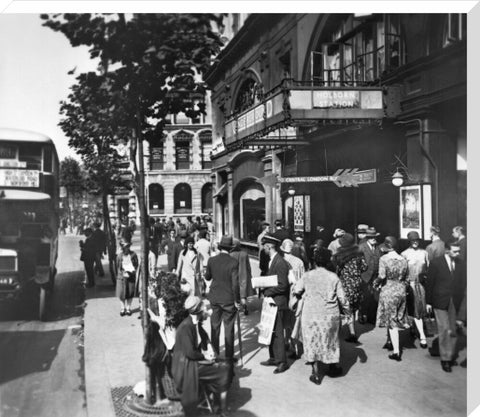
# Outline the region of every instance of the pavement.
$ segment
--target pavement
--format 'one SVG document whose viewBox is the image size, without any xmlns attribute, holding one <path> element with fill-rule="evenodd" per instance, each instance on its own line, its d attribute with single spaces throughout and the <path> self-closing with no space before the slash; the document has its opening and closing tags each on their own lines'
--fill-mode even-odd
<svg viewBox="0 0 480 417">
<path fill-rule="evenodd" d="M 371 325 L 359 325 L 360 344 L 350 344 L 343 341 L 346 335 L 344 328 L 341 333 L 341 365 L 344 371 L 340 378 L 323 377 L 321 385 L 314 385 L 309 380 L 311 369 L 303 359 L 290 360 L 288 372 L 276 375 L 272 374 L 273 368 L 261 366 L 260 362 L 268 359 L 268 347 L 257 344 L 258 334 L 256 326 L 260 319 L 261 303 L 254 297 L 249 299 L 250 315 L 241 315 L 241 329 L 243 344 L 243 365 L 237 364 L 233 383 L 228 395 L 228 404 L 232 417 L 250 417 L 287 416 L 310 417 L 326 414 L 349 416 L 415 416 L 422 417 L 437 416 L 454 417 L 467 415 L 466 397 L 467 369 L 461 366 L 454 367 L 450 375 L 441 370 L 439 358 L 430 356 L 427 350 L 419 349 L 418 341 L 412 341 L 408 331 L 400 333 L 403 352 L 402 362 L 389 360 L 387 351 L 382 349 L 386 335 L 385 329 L 379 329 Z M 145 368 L 141 358 L 143 351 L 143 338 L 137 300 L 133 303 L 134 315 L 119 317 L 120 305 L 114 294 L 114 288 L 104 264 L 108 276 L 99 280 L 94 288 L 86 289 L 86 301 L 84 321 L 85 331 L 85 373 L 88 417 L 115 417 L 115 412 L 111 394 L 112 389 L 132 386 L 145 379 Z M 253 275 L 259 274 L 257 260 L 251 260 Z M 466 351 L 464 346 L 459 354 L 459 364 L 465 359 Z M 139 253 L 139 244 L 137 236 L 131 249 Z M 159 257 L 159 265 L 167 262 L 164 256 Z M 236 353 L 239 357 L 237 342 Z"/>
</svg>

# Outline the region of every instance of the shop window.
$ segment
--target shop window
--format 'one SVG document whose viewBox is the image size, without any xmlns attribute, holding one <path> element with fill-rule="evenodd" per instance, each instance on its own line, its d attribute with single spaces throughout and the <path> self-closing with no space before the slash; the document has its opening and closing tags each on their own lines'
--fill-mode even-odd
<svg viewBox="0 0 480 417">
<path fill-rule="evenodd" d="M 179 183 L 174 189 L 174 214 L 180 214 L 191 213 L 192 209 L 192 193 L 190 185 L 183 183 Z"/>
<path fill-rule="evenodd" d="M 263 191 L 256 189 L 248 189 L 240 198 L 240 238 L 250 241 L 255 241 L 260 233 L 262 228 L 262 223 L 265 219 L 265 194 Z"/>
<path fill-rule="evenodd" d="M 212 135 L 210 131 L 200 133 L 199 137 L 200 143 L 201 159 L 201 163 L 202 169 L 211 169 L 212 163 L 210 158 L 212 150 Z"/>
<path fill-rule="evenodd" d="M 213 206 L 212 187 L 212 183 L 206 183 L 202 188 L 202 212 L 204 213 L 208 213 L 212 212 Z"/>
<path fill-rule="evenodd" d="M 159 184 L 150 184 L 148 188 L 149 196 L 148 194 L 149 202 L 149 212 L 155 214 L 163 214 L 164 210 L 164 192 L 163 187 Z"/>
</svg>

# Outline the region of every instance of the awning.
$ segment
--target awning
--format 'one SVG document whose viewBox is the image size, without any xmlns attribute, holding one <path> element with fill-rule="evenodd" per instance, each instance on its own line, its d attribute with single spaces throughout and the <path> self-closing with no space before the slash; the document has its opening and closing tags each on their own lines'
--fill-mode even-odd
<svg viewBox="0 0 480 417">
<path fill-rule="evenodd" d="M 227 183 L 224 183 L 219 189 L 213 196 L 213 198 L 222 197 L 227 193 Z"/>
</svg>

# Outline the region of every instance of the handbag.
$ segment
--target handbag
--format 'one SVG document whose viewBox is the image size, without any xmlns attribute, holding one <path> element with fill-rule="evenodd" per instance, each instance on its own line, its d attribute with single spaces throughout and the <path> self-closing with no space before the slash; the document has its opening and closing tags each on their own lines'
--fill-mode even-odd
<svg viewBox="0 0 480 417">
<path fill-rule="evenodd" d="M 428 312 L 424 319 L 423 318 L 424 324 L 425 333 L 426 337 L 432 337 L 438 334 L 438 326 L 433 312 L 429 313 Z"/>
</svg>

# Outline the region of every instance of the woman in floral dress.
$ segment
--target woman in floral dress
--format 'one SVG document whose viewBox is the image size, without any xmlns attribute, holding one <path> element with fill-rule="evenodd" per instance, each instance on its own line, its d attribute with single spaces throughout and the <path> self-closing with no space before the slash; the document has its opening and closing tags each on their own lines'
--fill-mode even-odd
<svg viewBox="0 0 480 417">
<path fill-rule="evenodd" d="M 338 364 L 340 357 L 340 345 L 338 336 L 340 327 L 340 309 L 346 316 L 350 314 L 348 300 L 343 289 L 342 284 L 336 274 L 329 271 L 325 268 L 330 260 L 330 251 L 322 250 L 316 252 L 314 260 L 316 266 L 314 270 L 308 271 L 296 282 L 294 292 L 297 297 L 303 295 L 303 306 L 301 320 L 301 324 L 304 347 L 304 353 L 306 361 L 312 364 L 312 374 L 309 380 L 318 385 L 321 381 L 319 373 L 320 363 L 329 364 L 328 375 L 332 377 L 338 376 L 343 372 Z"/>
<path fill-rule="evenodd" d="M 407 293 L 407 309 L 409 316 L 413 317 L 414 322 L 420 338 L 420 347 L 424 349 L 428 347 L 423 326 L 423 321 L 426 311 L 425 290 L 421 282 L 422 276 L 425 276 L 428 266 L 429 260 L 427 251 L 419 247 L 420 239 L 418 232 L 413 231 L 408 233 L 407 237 L 410 244 L 409 248 L 400 254 L 408 261 L 408 269 L 407 280 L 409 284 L 409 290 Z M 413 331 L 416 328 L 412 327 Z"/>
<path fill-rule="evenodd" d="M 352 313 L 348 323 L 350 335 L 345 341 L 354 343 L 358 342 L 355 329 L 355 312 L 358 311 L 362 298 L 362 281 L 361 276 L 362 272 L 366 271 L 368 267 L 363 254 L 354 243 L 354 238 L 350 233 L 345 233 L 339 240 L 340 246 L 336 254 L 333 258 L 333 261 L 336 266 L 336 270 L 342 284 L 344 290 L 349 301 L 350 309 Z"/>
<path fill-rule="evenodd" d="M 379 298 L 376 323 L 377 327 L 387 327 L 388 333 L 393 349 L 393 353 L 388 356 L 391 360 L 401 361 L 401 354 L 399 344 L 399 330 L 408 327 L 408 317 L 406 313 L 406 286 L 405 282 L 408 265 L 406 259 L 396 252 L 397 242 L 396 238 L 392 236 L 387 236 L 382 246 L 382 250 L 387 253 L 379 259 L 379 274 L 373 286 L 381 287 Z"/>
</svg>

